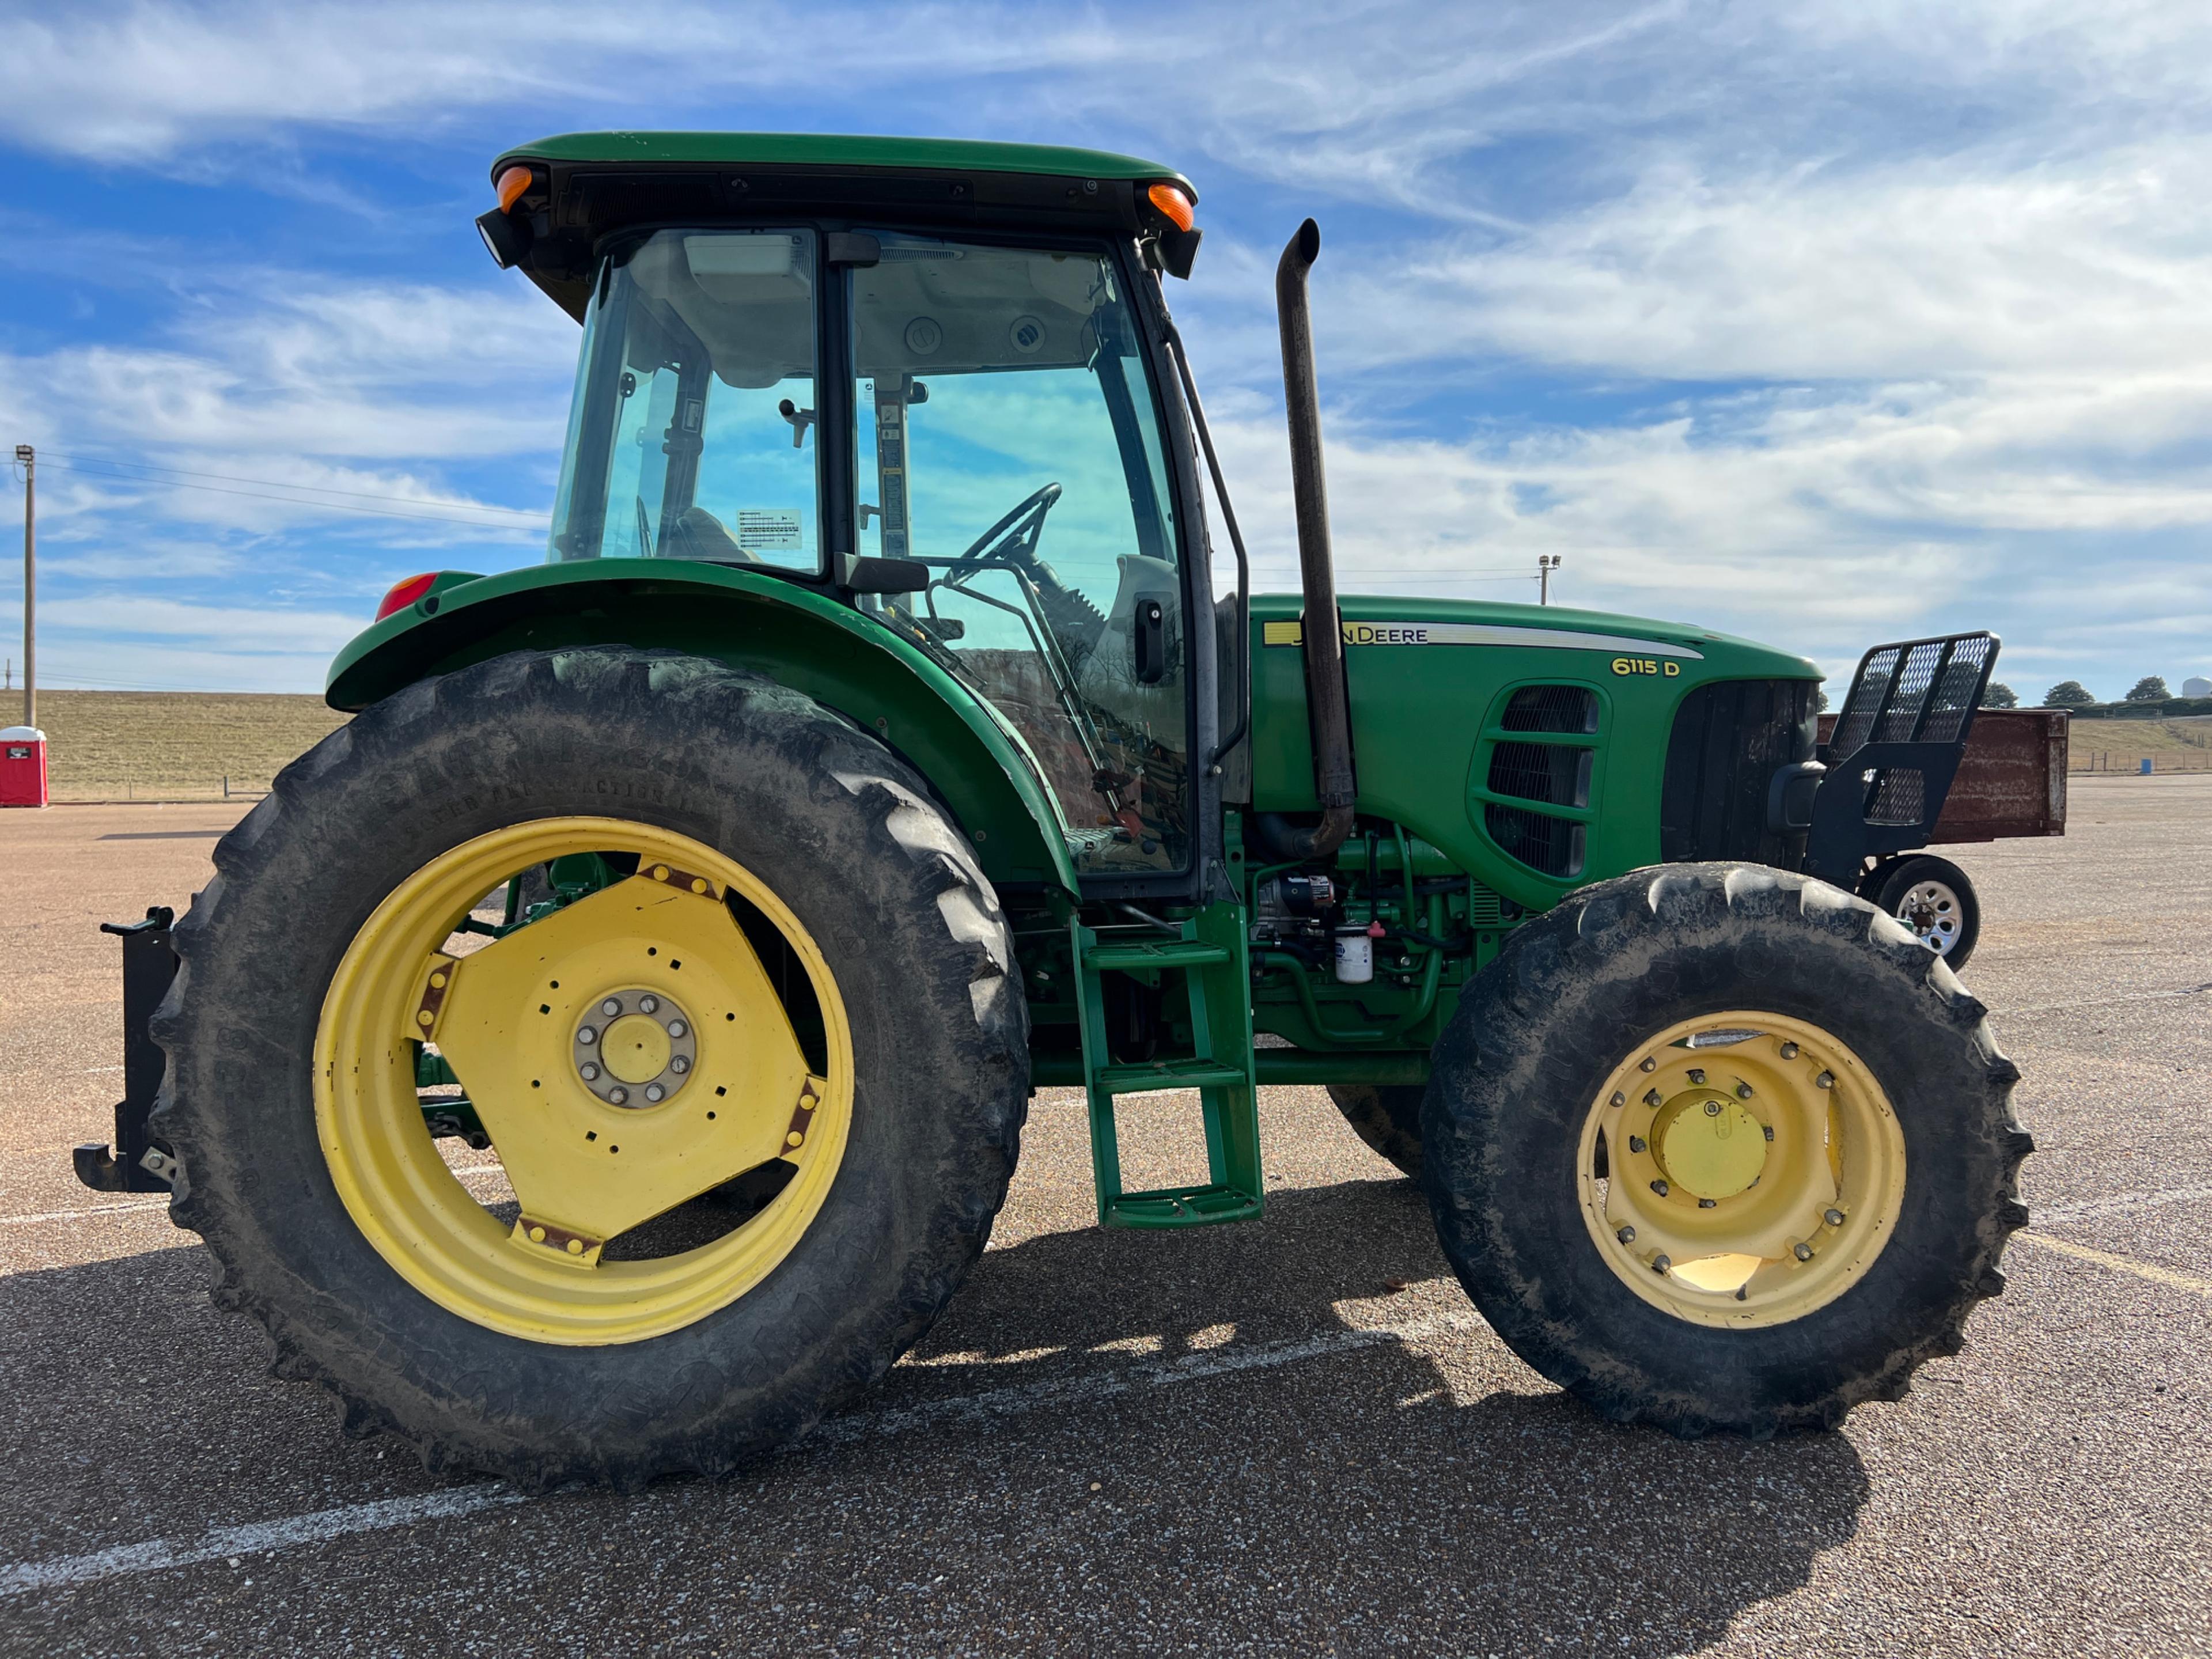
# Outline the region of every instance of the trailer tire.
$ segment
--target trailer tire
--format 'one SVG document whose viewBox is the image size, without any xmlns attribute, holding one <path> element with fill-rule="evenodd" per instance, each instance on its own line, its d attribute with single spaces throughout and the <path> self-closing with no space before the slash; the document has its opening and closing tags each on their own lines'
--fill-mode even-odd
<svg viewBox="0 0 2212 1659">
<path fill-rule="evenodd" d="M 174 931 L 183 968 L 154 1026 L 169 1067 L 154 1121 L 182 1162 L 172 1214 L 210 1246 L 217 1305 L 248 1314 L 267 1330 L 277 1376 L 316 1382 L 340 1401 L 349 1433 L 390 1432 L 413 1443 L 428 1468 L 483 1470 L 535 1491 L 578 1479 L 631 1490 L 663 1474 L 726 1475 L 851 1401 L 924 1333 L 982 1250 L 1013 1169 L 1028 1095 L 1027 1017 L 1005 916 L 968 843 L 914 771 L 852 721 L 767 678 L 677 653 L 590 648 L 510 654 L 410 686 L 365 711 L 281 774 L 272 792 L 215 849 L 218 873 Z M 787 1249 L 720 1304 L 707 1295 L 659 1330 L 526 1337 L 426 1291 L 383 1250 L 338 1182 L 329 1147 L 328 1078 L 309 1059 L 329 1034 L 334 981 L 419 872 L 496 838 L 613 819 L 758 873 L 854 1012 L 845 1048 L 823 1037 L 824 1075 L 846 1066 L 840 1142 L 825 1137 L 810 1209 Z M 738 1117 L 744 1090 L 708 1097 L 710 1036 L 700 1032 L 692 1115 Z M 749 915 L 706 886 L 702 929 Z M 579 1319 L 621 1315 L 618 1297 L 580 1307 Z"/>
<path fill-rule="evenodd" d="M 1863 1400 L 1899 1397 L 1926 1358 L 1958 1351 L 1971 1310 L 2003 1286 L 1998 1264 L 2007 1237 L 2027 1218 L 2016 1197 L 2016 1168 L 2033 1145 L 2008 1109 L 2017 1071 L 1996 1048 L 1982 1008 L 1935 955 L 1866 902 L 1815 879 L 1761 867 L 1706 863 L 1643 871 L 1588 887 L 1515 931 L 1498 957 L 1471 981 L 1437 1049 L 1424 1112 L 1424 1181 L 1444 1251 L 1485 1319 L 1522 1360 L 1612 1420 L 1650 1423 L 1684 1437 L 1724 1431 L 1755 1437 L 1832 1426 Z M 1843 1148 L 1835 1198 L 1810 1197 L 1814 1219 L 1771 1261 L 1759 1255 L 1741 1293 L 1688 1283 L 1631 1227 L 1613 1228 L 1614 1192 L 1686 1230 L 1725 1225 L 1790 1192 L 1788 1158 L 1820 1158 L 1829 1144 Z M 1662 1127 L 1707 1103 L 1716 1125 L 1739 1105 L 1768 1113 L 1767 1164 L 1711 1205 L 1682 1174 L 1649 1182 Z M 1838 1057 L 1807 1097 L 1811 1117 L 1766 1079 L 1820 1062 L 1777 1033 L 1815 1032 Z M 1624 1144 L 1610 1147 L 1611 1182 L 1580 1162 L 1606 1143 L 1607 1124 Z M 1887 1195 L 1852 1201 L 1841 1188 L 1864 1170 L 1871 1194 L 1888 1171 Z M 1854 1141 L 1837 1127 L 1847 1099 L 1869 1139 Z M 1828 1234 L 1819 1206 L 1852 1211 Z M 1668 1094 L 1680 1076 L 1696 1079 L 1700 1095 Z M 1808 1138 L 1806 1122 L 1826 1122 L 1826 1141 Z"/>
<path fill-rule="evenodd" d="M 1978 896 L 1967 874 L 1952 861 L 1933 855 L 1912 854 L 1876 864 L 1862 885 L 1862 894 L 1886 914 L 1898 918 L 1956 973 L 1965 966 L 1978 943 L 1979 910 Z"/>
<path fill-rule="evenodd" d="M 1332 1084 L 1326 1086 L 1332 1101 L 1362 1142 L 1409 1177 L 1418 1179 L 1421 1172 L 1420 1115 L 1425 1087 L 1418 1085 L 1378 1085 L 1358 1084 Z"/>
</svg>

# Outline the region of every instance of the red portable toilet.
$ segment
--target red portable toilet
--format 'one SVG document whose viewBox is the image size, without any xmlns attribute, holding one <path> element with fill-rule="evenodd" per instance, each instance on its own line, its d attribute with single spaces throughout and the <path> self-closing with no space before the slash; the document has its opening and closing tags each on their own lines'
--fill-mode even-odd
<svg viewBox="0 0 2212 1659">
<path fill-rule="evenodd" d="M 38 728 L 19 725 L 0 729 L 0 807 L 16 806 L 46 807 L 48 802 L 46 733 Z"/>
</svg>

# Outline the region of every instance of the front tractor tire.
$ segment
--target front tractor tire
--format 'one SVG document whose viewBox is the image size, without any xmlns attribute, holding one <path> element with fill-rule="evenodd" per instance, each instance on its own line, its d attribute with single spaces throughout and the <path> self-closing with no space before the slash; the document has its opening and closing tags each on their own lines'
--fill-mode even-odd
<svg viewBox="0 0 2212 1659">
<path fill-rule="evenodd" d="M 218 1265 L 216 1299 L 266 1327 L 280 1375 L 318 1381 L 343 1401 L 348 1430 L 404 1437 L 433 1468 L 471 1468 L 536 1488 L 577 1479 L 632 1487 L 664 1473 L 726 1474 L 854 1398 L 924 1333 L 982 1249 L 1011 1176 L 1028 1093 L 1027 1018 L 1004 915 L 968 843 L 908 768 L 852 722 L 763 678 L 679 654 L 599 648 L 505 656 L 408 688 L 364 712 L 295 764 L 215 851 L 218 875 L 174 931 L 183 968 L 155 1028 L 170 1064 L 155 1125 L 181 1160 L 173 1216 L 204 1237 Z"/>
<path fill-rule="evenodd" d="M 1471 982 L 1437 1049 L 1424 1109 L 1423 1176 L 1445 1252 L 1483 1316 L 1521 1358 L 1613 1420 L 1650 1423 L 1686 1437 L 1724 1431 L 1756 1437 L 1833 1426 L 1860 1401 L 1901 1397 L 1921 1362 L 1957 1350 L 1972 1307 L 2003 1286 L 1998 1264 L 2007 1237 L 2027 1218 L 2015 1194 L 2016 1169 L 2033 1145 L 2008 1109 L 2017 1071 L 1996 1048 L 1980 1006 L 1907 930 L 1862 900 L 1808 878 L 1761 867 L 1711 864 L 1656 867 L 1592 885 L 1515 932 L 1499 957 Z"/>
</svg>

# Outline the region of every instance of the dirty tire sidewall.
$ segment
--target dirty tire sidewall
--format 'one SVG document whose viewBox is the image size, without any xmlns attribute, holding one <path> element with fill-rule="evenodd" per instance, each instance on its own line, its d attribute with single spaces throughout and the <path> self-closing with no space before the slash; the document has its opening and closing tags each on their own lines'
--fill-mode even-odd
<svg viewBox="0 0 2212 1659">
<path fill-rule="evenodd" d="M 2006 1237 L 2027 1218 L 2015 1196 L 2016 1166 L 2032 1145 L 2008 1110 L 2016 1070 L 1995 1048 L 1980 1006 L 1907 930 L 1862 900 L 1810 878 L 1756 866 L 1696 864 L 1638 872 L 1585 889 L 1517 930 L 1498 958 L 1472 980 L 1441 1042 L 1424 1109 L 1425 1182 L 1445 1252 L 1486 1320 L 1524 1361 L 1615 1420 L 1650 1422 L 1687 1436 L 1723 1429 L 1756 1437 L 1832 1425 L 1861 1401 L 1899 1396 L 1919 1363 L 1959 1348 L 1967 1313 L 2003 1285 L 1996 1267 Z M 1892 1102 L 1906 1145 L 1906 1183 L 1899 1219 L 1884 1250 L 1844 1295 L 1793 1322 L 1745 1330 L 1705 1326 L 1672 1316 L 1635 1294 L 1600 1255 L 1582 1213 L 1576 1162 L 1584 1119 L 1610 1071 L 1638 1044 L 1678 1021 L 1739 1008 L 1793 1016 L 1827 1030 L 1866 1062 Z"/>
<path fill-rule="evenodd" d="M 1421 1171 L 1420 1111 L 1425 1089 L 1420 1085 L 1376 1085 L 1359 1084 L 1331 1084 L 1326 1086 L 1334 1103 L 1364 1144 L 1410 1177 L 1419 1178 Z"/>
<path fill-rule="evenodd" d="M 796 1436 L 873 1381 L 926 1329 L 982 1249 L 1012 1170 L 1028 1091 L 1027 1021 L 1004 915 L 969 847 L 915 775 L 871 735 L 804 696 L 757 676 L 678 653 L 602 648 L 507 656 L 410 687 L 368 710 L 301 758 L 216 850 L 218 875 L 175 931 L 183 969 L 155 1026 L 170 1065 L 156 1122 L 184 1163 L 176 1217 L 204 1236 L 218 1263 L 217 1301 L 257 1317 L 275 1340 L 278 1374 L 319 1380 L 343 1400 L 349 1429 L 404 1435 L 432 1466 L 481 1468 L 535 1487 L 579 1477 L 630 1486 L 665 1472 L 720 1473 Z M 570 815 L 630 818 L 690 836 L 744 865 L 777 890 L 822 949 L 852 1017 L 855 1085 L 850 1139 L 821 1212 L 781 1263 L 751 1292 L 678 1332 L 605 1347 L 543 1345 L 498 1334 L 441 1308 L 399 1278 L 358 1231 L 337 1193 L 318 1140 L 310 1073 L 320 1004 L 339 960 L 371 911 L 404 878 L 451 847 L 512 823 Z"/>
</svg>

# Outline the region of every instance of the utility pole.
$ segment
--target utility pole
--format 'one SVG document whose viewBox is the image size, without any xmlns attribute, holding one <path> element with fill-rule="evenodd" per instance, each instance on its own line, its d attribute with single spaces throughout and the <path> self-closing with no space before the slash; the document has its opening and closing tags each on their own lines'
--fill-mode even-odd
<svg viewBox="0 0 2212 1659">
<path fill-rule="evenodd" d="M 1550 575 L 1559 568 L 1562 556 L 1556 554 L 1539 555 L 1540 605 L 1548 605 L 1548 588 Z"/>
<path fill-rule="evenodd" d="M 24 646 L 26 659 L 23 725 L 36 726 L 35 655 L 35 542 L 34 448 L 29 445 L 17 445 L 15 451 L 15 459 L 23 466 L 25 479 L 24 576 Z"/>
</svg>

